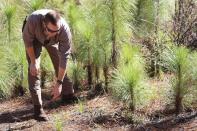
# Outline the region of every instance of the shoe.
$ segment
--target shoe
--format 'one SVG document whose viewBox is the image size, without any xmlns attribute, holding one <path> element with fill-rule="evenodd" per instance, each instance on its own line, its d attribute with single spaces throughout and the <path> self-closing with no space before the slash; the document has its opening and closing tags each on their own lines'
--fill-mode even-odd
<svg viewBox="0 0 197 131">
<path fill-rule="evenodd" d="M 78 101 L 78 99 L 74 94 L 70 94 L 68 95 L 62 95 L 61 99 L 62 103 L 70 104 L 74 103 Z"/>
<path fill-rule="evenodd" d="M 34 116 L 35 120 L 40 121 L 48 121 L 49 120 L 47 116 L 42 107 L 43 106 L 38 105 L 34 105 Z"/>
</svg>

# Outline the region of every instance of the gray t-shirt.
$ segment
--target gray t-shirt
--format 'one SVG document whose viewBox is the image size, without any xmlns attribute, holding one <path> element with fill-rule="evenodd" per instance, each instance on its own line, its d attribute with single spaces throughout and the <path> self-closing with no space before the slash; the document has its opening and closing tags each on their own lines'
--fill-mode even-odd
<svg viewBox="0 0 197 131">
<path fill-rule="evenodd" d="M 42 23 L 44 16 L 45 15 L 52 10 L 46 9 L 42 9 L 34 12 L 29 16 L 26 23 L 24 27 L 23 34 L 23 39 L 26 47 L 33 47 L 33 42 L 35 39 L 39 41 L 38 45 L 39 44 L 40 44 L 44 46 L 49 46 L 54 44 L 58 44 L 59 47 L 58 48 L 60 59 L 60 67 L 65 68 L 66 66 L 66 61 L 71 51 L 71 47 L 72 39 L 70 30 L 68 25 L 65 20 L 61 17 L 60 21 L 61 25 L 59 33 L 48 41 L 47 44 L 45 43 L 46 39 L 46 37 L 44 34 L 44 29 L 42 25 Z"/>
</svg>

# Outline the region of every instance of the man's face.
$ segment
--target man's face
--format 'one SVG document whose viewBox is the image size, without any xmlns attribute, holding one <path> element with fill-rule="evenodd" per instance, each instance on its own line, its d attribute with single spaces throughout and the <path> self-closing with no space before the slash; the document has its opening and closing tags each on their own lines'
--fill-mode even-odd
<svg viewBox="0 0 197 131">
<path fill-rule="evenodd" d="M 60 28 L 60 22 L 58 22 L 56 26 L 49 22 L 50 23 L 44 23 L 45 32 L 44 32 L 46 36 L 50 38 L 53 37 L 59 32 Z"/>
</svg>

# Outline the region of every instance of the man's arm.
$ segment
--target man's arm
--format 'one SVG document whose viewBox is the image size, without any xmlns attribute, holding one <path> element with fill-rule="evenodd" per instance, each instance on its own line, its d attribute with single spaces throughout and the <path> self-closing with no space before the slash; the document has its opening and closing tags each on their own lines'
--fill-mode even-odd
<svg viewBox="0 0 197 131">
<path fill-rule="evenodd" d="M 69 56 L 71 52 L 71 48 L 72 38 L 71 33 L 69 27 L 65 28 L 61 33 L 60 36 L 59 51 L 60 55 L 58 56 L 60 56 L 59 60 L 60 58 L 59 67 L 58 78 L 56 79 L 63 81 L 63 79 L 66 73 L 67 64 L 69 57 Z"/>
<path fill-rule="evenodd" d="M 33 42 L 35 35 L 35 23 L 33 19 L 33 16 L 29 16 L 25 25 L 24 24 L 24 29 L 22 33 L 23 39 L 25 46 L 26 49 L 30 48 L 28 47 L 33 47 Z"/>
<path fill-rule="evenodd" d="M 36 64 L 35 54 L 34 51 L 33 47 L 26 47 L 26 50 L 32 64 Z"/>
<path fill-rule="evenodd" d="M 22 34 L 25 46 L 25 48 L 29 57 L 30 57 L 31 63 L 35 63 L 35 55 L 33 47 L 33 43 L 35 31 L 35 27 L 32 16 L 29 16 L 27 21 L 25 25 L 24 26 L 23 34 Z"/>
<path fill-rule="evenodd" d="M 24 27 L 23 34 L 22 33 L 23 37 L 23 38 L 25 46 L 26 51 L 28 56 L 29 56 L 30 60 L 30 71 L 33 76 L 35 76 L 39 73 L 38 64 L 37 66 L 36 61 L 33 45 L 33 43 L 35 31 L 35 27 L 32 17 L 30 16 L 27 21 Z"/>
<path fill-rule="evenodd" d="M 64 77 L 67 71 L 66 72 L 66 68 L 63 68 L 59 67 L 58 78 L 56 79 L 63 82 Z"/>
<path fill-rule="evenodd" d="M 72 40 L 71 33 L 69 27 L 65 28 L 63 28 L 65 29 L 60 32 L 59 49 L 59 69 L 58 73 L 57 82 L 54 87 L 53 92 L 53 99 L 51 100 L 56 100 L 60 95 L 62 90 L 62 86 L 61 85 L 65 76 L 66 73 L 67 63 L 71 50 L 71 45 L 72 41 L 71 38 Z"/>
</svg>

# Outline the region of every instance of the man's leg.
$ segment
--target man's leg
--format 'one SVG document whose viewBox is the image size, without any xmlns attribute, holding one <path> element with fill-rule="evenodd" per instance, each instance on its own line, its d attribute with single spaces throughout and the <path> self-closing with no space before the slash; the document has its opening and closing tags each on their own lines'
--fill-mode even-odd
<svg viewBox="0 0 197 131">
<path fill-rule="evenodd" d="M 56 44 L 54 45 L 46 46 L 46 48 L 52 61 L 55 71 L 56 77 L 58 76 L 59 62 L 58 47 L 58 45 Z M 72 99 L 74 95 L 73 83 L 72 82 L 68 77 L 69 76 L 65 75 L 62 86 L 62 97 L 66 98 L 70 98 Z"/>
<path fill-rule="evenodd" d="M 30 66 L 31 62 L 29 57 L 30 56 L 26 55 L 27 56 L 28 66 L 28 80 L 29 88 L 32 99 L 32 100 L 34 107 L 34 113 L 35 119 L 43 121 L 47 121 L 47 117 L 44 112 L 42 106 L 41 90 L 40 83 L 40 74 L 39 74 L 35 76 L 32 75 L 30 71 Z M 37 61 L 39 65 L 40 63 L 40 56 L 42 51 L 42 47 L 41 44 L 38 44 L 38 41 L 35 40 L 33 45 L 36 61 Z"/>
</svg>

